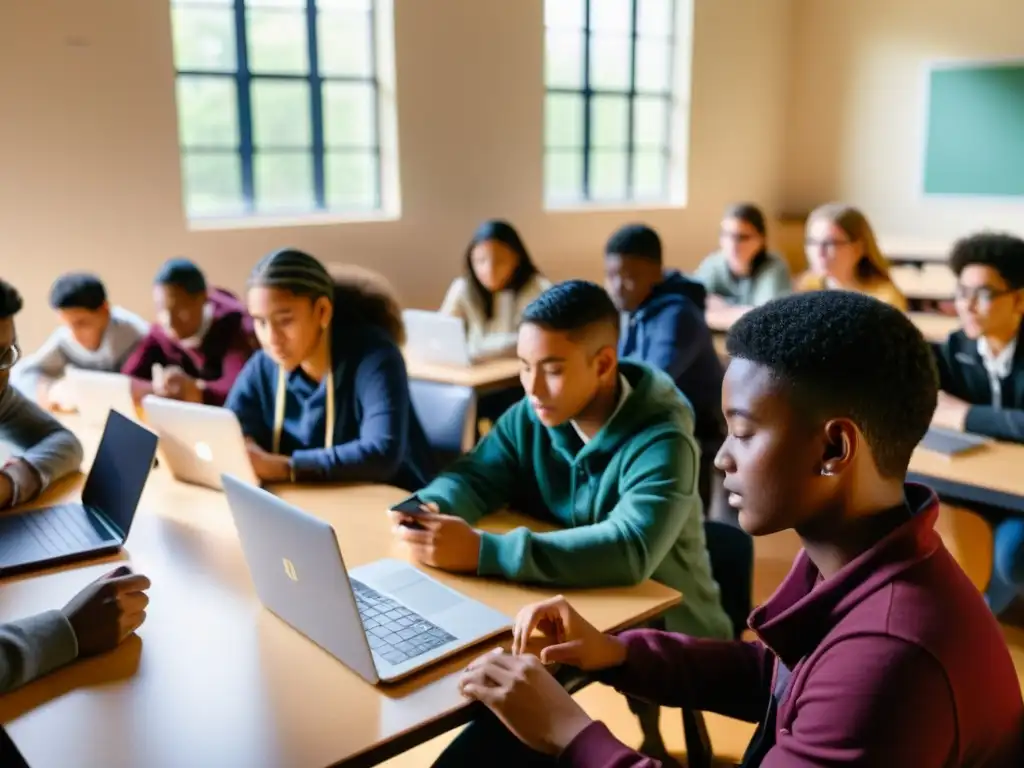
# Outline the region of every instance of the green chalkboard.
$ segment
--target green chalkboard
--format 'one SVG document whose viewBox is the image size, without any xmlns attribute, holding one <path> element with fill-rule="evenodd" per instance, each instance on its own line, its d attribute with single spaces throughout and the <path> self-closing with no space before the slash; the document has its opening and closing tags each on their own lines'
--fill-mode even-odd
<svg viewBox="0 0 1024 768">
<path fill-rule="evenodd" d="M 924 194 L 1003 196 L 1024 196 L 1024 61 L 1020 62 L 949 65 L 938 66 L 930 70 L 928 77 L 927 133 L 924 166 Z"/>
</svg>

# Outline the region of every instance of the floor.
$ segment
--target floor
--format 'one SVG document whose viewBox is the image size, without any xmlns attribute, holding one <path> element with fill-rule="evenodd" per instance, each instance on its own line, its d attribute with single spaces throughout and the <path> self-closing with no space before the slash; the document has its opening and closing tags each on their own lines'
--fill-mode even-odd
<svg viewBox="0 0 1024 768">
<path fill-rule="evenodd" d="M 796 535 L 790 531 L 755 540 L 755 558 L 754 600 L 758 603 L 768 597 L 786 574 L 799 547 Z M 640 731 L 623 698 L 611 689 L 596 684 L 578 693 L 577 699 L 590 715 L 605 722 L 616 736 L 629 745 L 640 745 Z M 708 713 L 706 720 L 716 757 L 738 761 L 742 755 L 755 726 Z M 446 734 L 385 763 L 386 768 L 424 768 L 430 765 L 452 738 L 452 734 Z M 662 711 L 662 733 L 671 752 L 681 758 L 684 754 L 683 737 L 677 711 Z M 1024 630 L 1004 627 L 1019 679 L 1024 689 Z M 957 544 L 960 549 L 985 546 L 985 540 L 959 538 Z M 990 555 L 980 552 L 978 558 L 985 561 Z"/>
</svg>

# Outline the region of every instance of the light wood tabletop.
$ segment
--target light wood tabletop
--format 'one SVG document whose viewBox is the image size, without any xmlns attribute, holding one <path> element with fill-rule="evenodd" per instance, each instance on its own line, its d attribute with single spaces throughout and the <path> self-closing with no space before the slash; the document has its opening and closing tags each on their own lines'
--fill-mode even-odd
<svg viewBox="0 0 1024 768">
<path fill-rule="evenodd" d="M 0 720 L 32 768 L 83 766 L 175 768 L 179 766 L 244 766 L 248 768 L 309 768 L 331 765 L 372 765 L 469 719 L 473 711 L 457 691 L 458 672 L 476 655 L 510 640 L 509 634 L 483 644 L 393 686 L 372 687 L 263 608 L 256 597 L 223 494 L 174 481 L 163 469 L 151 474 L 124 555 L 40 575 L 12 578 L 0 583 L 0 621 L 62 606 L 83 586 L 124 559 L 153 580 L 147 620 L 138 633 L 114 652 L 64 668 L 0 699 Z M 346 564 L 354 566 L 383 557 L 406 557 L 404 548 L 392 539 L 384 509 L 408 494 L 385 486 L 279 488 L 279 495 L 333 523 Z M 572 592 L 573 605 L 594 625 L 609 631 L 637 624 L 679 602 L 678 592 L 648 581 L 632 588 Z M 437 579 L 511 616 L 527 604 L 556 592 L 434 572 Z M 483 528 L 498 531 L 536 522 L 504 513 L 484 520 Z M 49 502 L 78 497 L 80 478 L 62 483 L 46 495 Z"/>
<path fill-rule="evenodd" d="M 919 312 L 911 312 L 907 314 L 929 342 L 940 342 L 945 340 L 948 335 L 959 328 L 959 321 L 957 317 L 935 313 Z M 725 334 L 736 320 L 744 314 L 746 308 L 729 307 L 725 309 L 708 310 L 704 315 L 709 328 L 714 334 L 719 335 Z"/>
<path fill-rule="evenodd" d="M 421 362 L 407 357 L 406 364 L 409 378 L 470 387 L 478 391 L 483 391 L 517 385 L 520 379 L 520 362 L 514 358 L 501 358 L 478 363 L 470 366 L 456 366 Z"/>
<path fill-rule="evenodd" d="M 953 456 L 918 448 L 913 454 L 909 470 L 912 477 L 932 486 L 942 497 L 981 504 L 989 504 L 1024 513 L 1024 445 L 996 441 L 976 450 Z"/>
</svg>

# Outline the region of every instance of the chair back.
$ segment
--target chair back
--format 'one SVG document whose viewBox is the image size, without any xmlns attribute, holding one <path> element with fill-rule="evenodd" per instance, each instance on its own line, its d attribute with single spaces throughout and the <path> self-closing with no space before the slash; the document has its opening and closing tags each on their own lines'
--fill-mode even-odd
<svg viewBox="0 0 1024 768">
<path fill-rule="evenodd" d="M 752 598 L 754 554 L 752 537 L 736 525 L 707 519 L 704 523 L 706 542 L 711 564 L 712 574 L 720 588 L 722 604 L 733 625 L 734 637 L 739 638 L 747 627 L 747 621 L 752 610 Z"/>
<path fill-rule="evenodd" d="M 470 387 L 420 380 L 411 380 L 409 385 L 412 406 L 423 428 L 428 441 L 442 467 L 472 447 L 475 438 L 476 404 L 475 391 Z"/>
</svg>

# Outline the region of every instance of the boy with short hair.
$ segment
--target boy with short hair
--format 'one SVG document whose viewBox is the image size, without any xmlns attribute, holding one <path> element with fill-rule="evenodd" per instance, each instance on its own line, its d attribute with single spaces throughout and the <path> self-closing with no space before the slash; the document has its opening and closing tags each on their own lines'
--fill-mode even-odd
<svg viewBox="0 0 1024 768">
<path fill-rule="evenodd" d="M 60 382 L 68 367 L 95 371 L 118 372 L 149 329 L 148 324 L 135 314 L 119 306 L 111 306 L 104 285 L 97 276 L 87 273 L 69 273 L 58 278 L 50 288 L 49 303 L 60 319 L 61 324 L 36 352 L 26 357 L 15 369 L 12 381 L 26 396 L 36 399 L 41 405 L 68 408 L 75 406 L 63 391 Z"/>
<path fill-rule="evenodd" d="M 123 367 L 121 372 L 131 377 L 133 397 L 138 401 L 150 393 L 173 399 L 222 406 L 235 380 L 257 347 L 252 320 L 242 302 L 226 289 L 209 288 L 201 270 L 190 260 L 175 258 L 165 263 L 157 273 L 153 288 L 158 320 Z"/>
<path fill-rule="evenodd" d="M 596 631 L 561 597 L 524 609 L 516 620 L 512 654 L 492 653 L 473 662 L 460 683 L 463 694 L 485 704 L 495 714 L 458 738 L 437 765 L 537 766 L 651 768 L 656 765 L 616 740 L 603 724 L 592 721 L 543 666 L 554 661 L 592 671 L 625 693 L 669 705 L 714 712 L 760 724 L 743 760 L 743 767 L 882 766 L 1009 768 L 1024 764 L 1024 701 L 1003 634 L 978 593 L 933 530 L 940 504 L 930 489 L 904 481 L 911 455 L 926 431 L 937 399 L 937 379 L 928 344 L 903 312 L 853 291 L 796 294 L 751 310 L 731 328 L 726 346 L 732 358 L 723 384 L 723 406 L 730 431 L 717 458 L 742 527 L 754 536 L 795 529 L 804 546 L 783 584 L 748 620 L 756 642 L 700 640 L 681 634 L 638 629 L 613 637 Z M 538 659 L 523 652 L 535 628 L 554 641 Z"/>
<path fill-rule="evenodd" d="M 980 233 L 958 241 L 952 250 L 949 263 L 957 278 L 955 305 L 963 326 L 942 344 L 933 346 L 940 376 L 939 403 L 932 422 L 936 425 L 985 435 L 1024 444 L 1024 247 L 1024 239 L 1008 234 Z M 1024 598 L 1024 518 L 990 509 L 982 510 L 994 527 L 993 573 L 985 593 L 992 611 L 1002 615 L 1019 598 Z"/>
<path fill-rule="evenodd" d="M 79 469 L 83 458 L 82 448 L 76 437 L 51 416 L 9 384 L 9 372 L 20 357 L 14 317 L 21 310 L 23 303 L 20 295 L 12 285 L 0 278 L 0 440 L 12 444 L 16 455 L 0 467 L 0 511 L 33 500 L 53 482 Z"/>
</svg>

